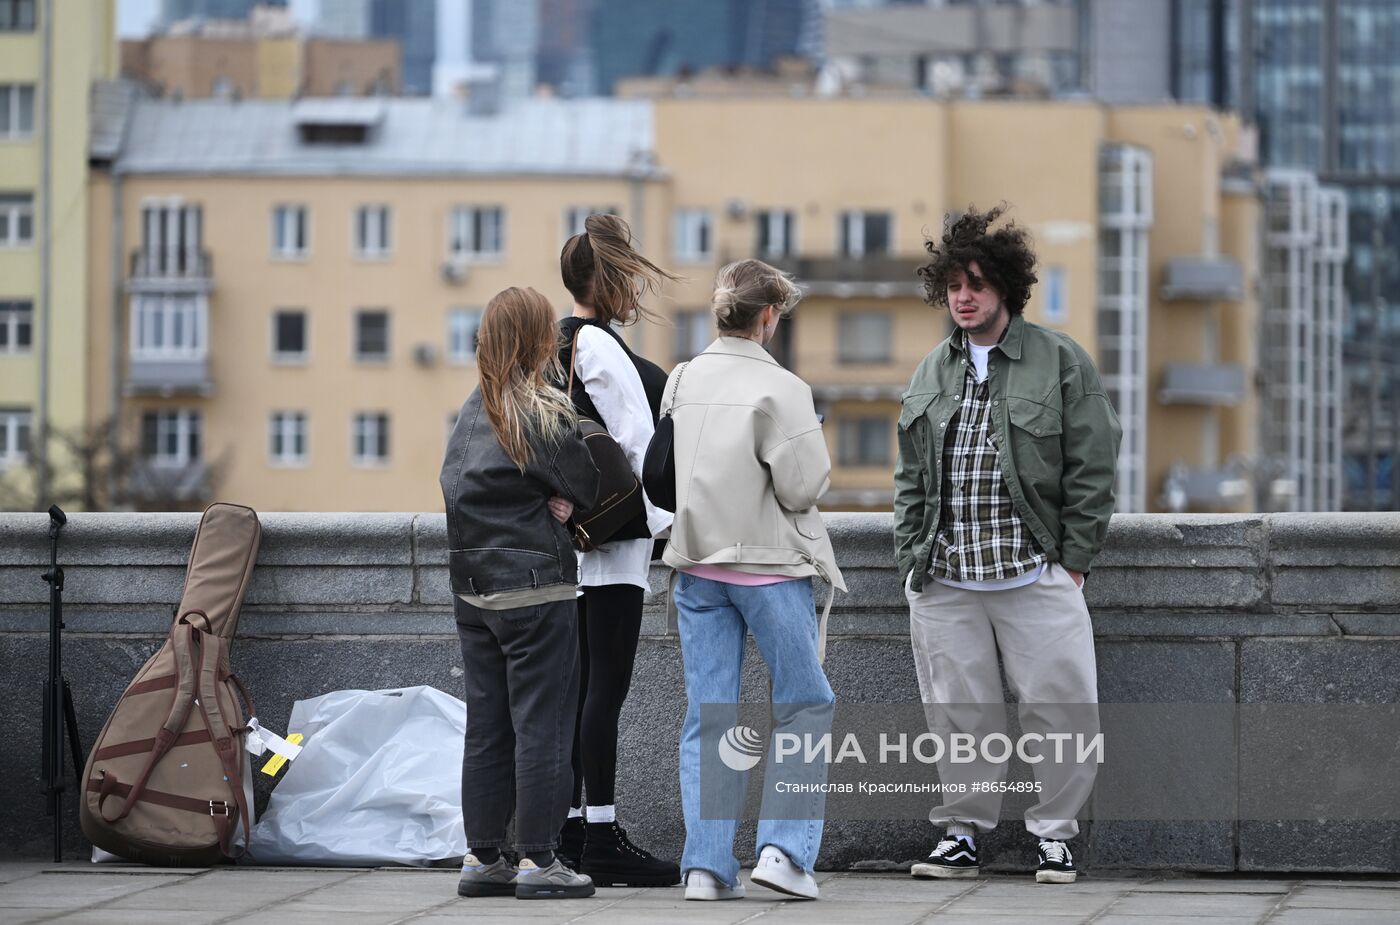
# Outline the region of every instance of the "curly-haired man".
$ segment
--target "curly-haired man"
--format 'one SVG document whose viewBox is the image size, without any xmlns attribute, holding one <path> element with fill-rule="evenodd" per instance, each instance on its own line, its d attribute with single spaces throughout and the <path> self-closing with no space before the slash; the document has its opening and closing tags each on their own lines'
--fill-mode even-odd
<svg viewBox="0 0 1400 925">
<path fill-rule="evenodd" d="M 920 269 L 929 304 L 948 308 L 955 328 L 920 364 L 902 401 L 896 474 L 895 541 L 898 567 L 910 606 L 913 652 L 930 730 L 946 742 L 971 734 L 977 745 L 975 760 L 959 762 L 949 749 L 938 765 L 946 799 L 928 817 L 946 831 L 926 860 L 913 868 L 914 877 L 970 877 L 979 873 L 976 836 L 997 824 L 1008 763 L 989 760 L 1005 749 L 981 748 L 989 735 L 1006 732 L 999 658 L 1018 703 L 1023 734 L 1016 751 L 1033 766 L 1038 802 L 1025 813 L 1026 828 L 1039 839 L 1038 882 L 1069 883 L 1078 875 L 1067 842 L 1079 832 L 1076 817 L 1093 787 L 1096 764 L 1077 760 L 1081 744 L 1092 745 L 1098 730 L 1096 668 L 1091 622 L 1080 590 L 1108 528 L 1121 429 L 1089 355 L 1068 336 L 1024 321 L 1022 314 L 1037 277 L 1028 233 L 1011 223 L 994 229 L 1004 210 L 970 210 L 948 220 L 942 240 L 926 243 L 932 260 Z"/>
</svg>

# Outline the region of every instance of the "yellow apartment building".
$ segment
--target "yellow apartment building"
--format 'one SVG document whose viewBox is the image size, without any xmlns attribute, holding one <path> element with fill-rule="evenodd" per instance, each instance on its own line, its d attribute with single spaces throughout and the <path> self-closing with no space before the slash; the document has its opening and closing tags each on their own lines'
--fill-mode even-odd
<svg viewBox="0 0 1400 925">
<path fill-rule="evenodd" d="M 1195 106 L 1114 109 L 1090 102 L 952 102 L 927 99 L 777 99 L 531 100 L 498 116 L 471 115 L 454 103 L 418 99 L 129 102 L 123 139 L 91 182 L 89 395 L 94 415 L 119 415 L 144 461 L 132 481 L 134 505 L 195 507 L 215 496 L 270 510 L 437 510 L 441 504 L 436 477 L 452 416 L 475 384 L 472 344 L 482 306 L 505 285 L 532 285 L 568 311 L 557 263 L 560 246 L 590 211 L 613 210 L 630 221 L 644 253 L 685 277 L 652 306 L 667 322 L 627 329 L 632 346 L 667 368 L 700 352 L 715 334 L 707 309 L 711 280 L 723 262 L 755 255 L 793 271 L 808 294 L 772 349 L 815 389 L 836 469 L 827 509 L 888 510 L 899 397 L 917 363 L 948 331 L 946 316 L 924 304 L 915 270 L 948 211 L 1006 201 L 1035 237 L 1042 266 L 1027 319 L 1068 332 L 1095 356 L 1125 425 L 1118 509 L 1251 509 L 1256 436 L 1254 381 L 1261 211 L 1248 137 L 1232 119 Z"/>
<path fill-rule="evenodd" d="M 0 509 L 46 508 L 51 498 L 73 507 L 71 469 L 61 436 L 73 434 L 87 423 L 88 279 L 82 271 L 89 252 L 87 207 L 91 88 L 95 80 L 111 78 L 115 64 L 114 15 L 111 0 L 59 4 L 50 0 L 0 0 Z"/>
</svg>

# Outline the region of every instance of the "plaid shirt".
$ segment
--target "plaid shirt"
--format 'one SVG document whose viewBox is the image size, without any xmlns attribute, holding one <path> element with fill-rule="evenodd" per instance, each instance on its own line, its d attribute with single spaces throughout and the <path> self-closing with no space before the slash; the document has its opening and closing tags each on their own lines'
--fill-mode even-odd
<svg viewBox="0 0 1400 925">
<path fill-rule="evenodd" d="M 1014 578 L 1040 566 L 1048 560 L 1017 512 L 1005 483 L 991 425 L 990 376 L 979 384 L 964 335 L 963 348 L 967 360 L 962 403 L 949 423 L 949 433 L 944 446 L 940 518 L 929 572 L 933 577 L 962 582 L 998 581 Z"/>
</svg>

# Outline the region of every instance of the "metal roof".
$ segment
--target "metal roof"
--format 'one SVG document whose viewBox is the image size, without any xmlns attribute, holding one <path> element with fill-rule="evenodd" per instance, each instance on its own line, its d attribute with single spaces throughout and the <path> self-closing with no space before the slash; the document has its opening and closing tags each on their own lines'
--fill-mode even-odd
<svg viewBox="0 0 1400 925">
<path fill-rule="evenodd" d="M 110 160 L 116 157 L 121 149 L 124 130 L 129 118 L 132 106 L 138 94 L 138 87 L 129 81 L 114 80 L 93 82 L 90 98 L 91 114 L 89 156 L 95 160 Z"/>
<path fill-rule="evenodd" d="M 368 175 L 537 174 L 651 176 L 657 172 L 650 154 L 654 147 L 653 108 L 649 100 L 524 100 L 493 116 L 470 114 L 461 102 L 420 98 L 388 98 L 371 100 L 135 100 L 117 164 L 126 173 L 304 175 Z M 363 120 L 377 115 L 363 143 L 303 142 L 297 125 Z"/>
</svg>

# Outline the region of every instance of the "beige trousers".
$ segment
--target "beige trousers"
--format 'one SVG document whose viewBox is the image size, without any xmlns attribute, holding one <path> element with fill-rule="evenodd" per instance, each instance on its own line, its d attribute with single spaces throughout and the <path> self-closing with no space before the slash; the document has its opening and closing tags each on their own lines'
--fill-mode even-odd
<svg viewBox="0 0 1400 925">
<path fill-rule="evenodd" d="M 1081 591 L 1061 564 L 1051 563 L 1036 583 L 1004 591 L 972 591 L 941 585 L 928 577 L 921 592 L 905 589 L 910 606 L 913 653 L 930 732 L 949 742 L 953 734 L 973 734 L 979 743 L 993 733 L 1007 734 L 999 654 L 1009 688 L 1016 698 L 1025 752 L 1043 757 L 1031 765 L 1039 788 L 1039 801 L 1024 814 L 1027 830 L 1041 838 L 1066 840 L 1079 833 L 1076 817 L 1090 796 L 1097 770 L 1097 761 L 1077 761 L 1080 741 L 1090 743 L 1098 733 L 1096 666 L 1091 620 Z M 956 786 L 928 816 L 935 825 L 968 824 L 989 832 L 999 819 L 1008 762 L 985 761 L 980 747 L 973 762 L 954 762 L 950 751 L 937 764 L 942 784 Z M 1036 739 L 1054 733 L 1071 733 L 1073 740 Z M 1056 743 L 1062 746 L 1065 761 L 1054 761 Z M 1005 746 L 993 742 L 992 757 L 999 757 Z"/>
</svg>

